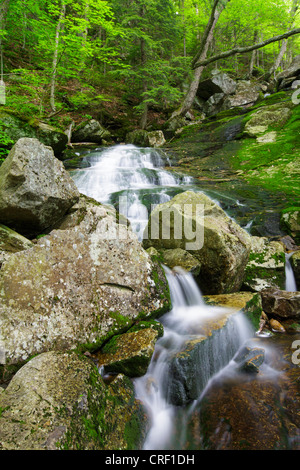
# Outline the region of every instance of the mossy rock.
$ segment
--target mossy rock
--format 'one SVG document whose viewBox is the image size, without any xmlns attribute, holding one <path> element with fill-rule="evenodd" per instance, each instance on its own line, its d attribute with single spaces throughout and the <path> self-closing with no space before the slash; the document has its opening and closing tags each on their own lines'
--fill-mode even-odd
<svg viewBox="0 0 300 470">
<path fill-rule="evenodd" d="M 140 403 L 135 400 L 133 384 L 129 380 L 119 375 L 109 386 L 105 385 L 95 365 L 88 359 L 73 352 L 60 353 L 52 351 L 35 357 L 19 370 L 8 386 L 0 395 L 0 450 L 110 450 L 115 449 L 130 450 L 140 448 L 145 434 L 145 413 Z"/>
</svg>

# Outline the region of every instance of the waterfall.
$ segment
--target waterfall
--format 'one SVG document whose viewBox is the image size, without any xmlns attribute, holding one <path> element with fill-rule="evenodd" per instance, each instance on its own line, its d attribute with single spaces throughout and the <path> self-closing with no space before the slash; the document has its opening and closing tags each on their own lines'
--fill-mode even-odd
<svg viewBox="0 0 300 470">
<path fill-rule="evenodd" d="M 286 253 L 285 258 L 285 275 L 286 279 L 285 290 L 290 292 L 294 292 L 297 291 L 297 287 L 295 278 L 293 270 L 290 262 L 290 258 L 293 254 L 293 252 L 289 253 Z"/>
<path fill-rule="evenodd" d="M 147 408 L 151 421 L 151 426 L 143 449 L 156 449 L 181 448 L 184 441 L 186 410 L 190 402 L 197 399 L 212 376 L 225 367 L 242 344 L 254 333 L 241 313 L 231 312 L 223 308 L 206 305 L 200 291 L 191 274 L 185 272 L 178 268 L 171 271 L 165 268 L 171 294 L 172 310 L 160 319 L 164 327 L 164 336 L 157 341 L 154 354 L 146 375 L 134 381 L 137 396 Z M 152 211 L 156 204 L 167 202 L 179 192 L 185 191 L 192 186 L 195 191 L 200 189 L 192 185 L 193 178 L 169 173 L 163 167 L 167 159 L 163 152 L 149 148 L 138 148 L 132 145 L 118 145 L 113 147 L 89 152 L 83 158 L 81 168 L 71 173 L 79 191 L 83 194 L 105 204 L 111 204 L 130 221 L 132 229 L 141 241 L 148 220 L 150 205 Z M 201 344 L 200 348 L 195 347 L 190 361 L 191 371 L 187 372 L 185 362 L 178 360 L 176 355 L 181 353 L 185 346 L 194 342 Z M 227 314 L 226 324 L 207 337 L 205 333 L 209 324 L 222 320 Z M 174 419 L 178 423 L 179 415 L 183 441 L 177 442 L 174 436 Z M 190 386 L 191 390 L 185 390 Z"/>
<path fill-rule="evenodd" d="M 93 198 L 101 203 L 114 205 L 119 211 L 123 215 L 130 221 L 132 229 L 141 241 L 144 229 L 148 223 L 149 212 L 157 204 L 170 200 L 172 196 L 172 188 L 178 190 L 180 185 L 188 185 L 193 178 L 173 174 L 163 169 L 165 163 L 169 164 L 167 156 L 161 151 L 151 148 L 139 148 L 133 145 L 116 145 L 116 146 L 87 153 L 82 160 L 82 168 L 70 173 L 78 189 L 81 193 Z M 184 187 L 180 187 L 183 192 Z"/>
<path fill-rule="evenodd" d="M 155 352 L 146 375 L 135 380 L 136 395 L 144 404 L 151 419 L 151 427 L 144 445 L 144 450 L 162 450 L 170 448 L 181 448 L 182 442 L 176 443 L 178 437 L 174 436 L 175 427 L 174 423 L 175 419 L 178 427 L 178 414 L 180 407 L 171 399 L 174 382 L 170 376 L 172 359 L 182 349 L 188 340 L 194 341 L 203 338 L 203 328 L 207 321 L 217 321 L 229 312 L 224 308 L 205 305 L 200 291 L 191 274 L 178 269 L 172 272 L 165 267 L 170 290 L 173 309 L 161 319 L 164 329 L 164 336 L 157 341 Z M 190 372 L 189 384 L 196 389 L 195 401 L 211 378 L 211 377 L 227 365 L 241 345 L 249 338 L 253 336 L 253 330 L 242 313 L 236 313 L 231 315 L 227 325 L 219 330 L 217 334 L 206 340 L 200 350 L 195 353 L 196 362 L 190 361 L 192 368 Z M 185 371 L 176 366 L 176 380 L 183 383 L 187 380 L 184 375 Z M 182 437 L 184 443 L 184 429 L 186 413 L 183 413 L 180 425 Z"/>
</svg>

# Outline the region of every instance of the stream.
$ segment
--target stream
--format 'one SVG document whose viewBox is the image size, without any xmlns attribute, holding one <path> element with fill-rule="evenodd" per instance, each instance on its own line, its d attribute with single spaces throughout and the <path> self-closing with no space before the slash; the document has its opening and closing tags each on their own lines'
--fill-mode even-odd
<svg viewBox="0 0 300 470">
<path fill-rule="evenodd" d="M 204 336 L 200 326 L 206 321 L 217 320 L 228 313 L 224 308 L 205 305 L 200 291 L 191 275 L 179 269 L 171 271 L 165 267 L 167 279 L 169 284 L 173 309 L 160 319 L 164 327 L 164 336 L 157 341 L 153 357 L 146 375 L 134 380 L 136 395 L 148 410 L 151 426 L 144 444 L 144 450 L 185 449 L 186 429 L 186 422 L 195 402 L 199 400 L 205 388 L 214 375 L 226 368 L 243 343 L 256 334 L 242 313 L 233 314 L 219 335 L 215 335 L 198 359 L 201 363 L 201 367 L 190 372 L 195 379 L 196 400 L 186 403 L 183 389 L 177 384 L 177 393 L 183 405 L 174 402 L 173 383 L 170 373 L 172 360 L 185 346 L 188 341 L 200 339 Z M 168 201 L 180 192 L 190 189 L 197 192 L 202 190 L 192 177 L 181 175 L 165 169 L 171 166 L 167 156 L 163 151 L 151 148 L 138 148 L 132 145 L 118 145 L 111 148 L 88 150 L 81 155 L 79 168 L 70 172 L 80 192 L 102 203 L 112 205 L 130 221 L 131 226 L 141 242 L 151 209 L 157 204 Z M 239 201 L 231 199 L 230 204 L 233 211 L 230 215 L 234 217 L 234 207 L 239 211 L 240 205 Z M 223 200 L 231 197 L 225 194 L 218 194 Z M 245 229 L 251 225 L 251 219 L 245 221 Z M 190 379 L 182 375 L 182 381 Z M 211 190 L 207 195 L 212 196 Z M 220 201 L 215 197 L 216 202 Z"/>
</svg>

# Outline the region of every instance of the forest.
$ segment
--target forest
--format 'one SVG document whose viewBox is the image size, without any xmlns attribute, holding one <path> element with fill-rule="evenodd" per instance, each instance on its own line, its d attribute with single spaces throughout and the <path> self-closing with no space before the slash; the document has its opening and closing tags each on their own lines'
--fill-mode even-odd
<svg viewBox="0 0 300 470">
<path fill-rule="evenodd" d="M 157 129 L 174 113 L 190 111 L 195 95 L 189 93 L 195 84 L 209 76 L 212 70 L 217 69 L 225 72 L 233 78 L 258 80 L 267 77 L 287 66 L 300 51 L 298 1 L 242 0 L 58 0 L 2 0 L 0 8 L 0 31 L 1 83 L 5 90 L 5 106 L 23 115 L 34 117 L 64 129 L 85 118 L 94 118 L 112 128 L 125 128 Z M 2 128 L 1 140 L 3 144 L 8 138 Z M 256 45 L 260 46 L 266 42 L 266 46 L 252 49 Z M 199 65 L 205 58 L 208 64 Z M 274 37 L 274 42 L 267 43 Z"/>
</svg>

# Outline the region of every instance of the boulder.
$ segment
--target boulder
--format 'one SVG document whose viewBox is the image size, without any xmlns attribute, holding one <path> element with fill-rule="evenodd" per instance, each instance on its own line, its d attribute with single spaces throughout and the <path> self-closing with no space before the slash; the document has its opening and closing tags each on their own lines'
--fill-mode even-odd
<svg viewBox="0 0 300 470">
<path fill-rule="evenodd" d="M 0 120 L 3 131 L 8 135 L 11 140 L 15 143 L 22 138 L 35 138 L 45 145 L 52 147 L 53 151 L 58 159 L 66 147 L 68 142 L 68 138 L 66 134 L 60 130 L 43 122 L 36 120 L 23 117 L 17 115 L 11 111 L 2 109 L 0 112 Z"/>
<path fill-rule="evenodd" d="M 298 291 L 300 288 L 300 250 L 292 254 L 291 258 L 290 256 L 290 261 L 292 269 L 294 274 L 295 280 L 297 287 Z"/>
<path fill-rule="evenodd" d="M 73 205 L 78 201 L 79 193 L 73 181 L 59 160 L 55 157 L 52 149 L 41 143 L 36 139 L 21 138 L 14 146 L 0 168 L 0 222 L 27 237 L 32 238 L 58 221 L 67 211 Z"/>
<path fill-rule="evenodd" d="M 217 93 L 219 94 L 230 95 L 236 91 L 237 83 L 232 79 L 225 73 L 219 71 L 215 71 L 210 78 L 200 82 L 198 88 L 197 92 L 197 96 L 201 99 L 208 100 L 209 98 Z"/>
<path fill-rule="evenodd" d="M 300 55 L 297 55 L 293 60 L 289 67 L 277 74 L 276 79 L 277 85 L 277 89 L 281 89 L 288 88 L 300 75 Z"/>
<path fill-rule="evenodd" d="M 289 207 L 282 212 L 280 222 L 281 225 L 294 240 L 298 243 L 300 243 L 300 207 Z"/>
<path fill-rule="evenodd" d="M 86 121 L 84 121 L 77 126 L 74 130 L 72 134 L 72 142 L 76 143 L 79 142 L 97 143 L 101 144 L 103 141 L 111 139 L 111 135 L 109 131 L 104 128 L 97 120 L 93 119 Z"/>
<path fill-rule="evenodd" d="M 131 144 L 142 147 L 147 147 L 150 145 L 149 140 L 149 136 L 147 131 L 142 129 L 137 129 L 128 133 L 126 136 L 126 143 Z"/>
<path fill-rule="evenodd" d="M 160 130 L 156 130 L 158 131 L 152 131 L 148 133 L 149 145 L 151 147 L 158 148 L 163 146 L 166 142 L 163 132 Z"/>
<path fill-rule="evenodd" d="M 180 248 L 175 248 L 177 249 L 163 250 L 162 249 L 161 254 L 163 259 L 163 263 L 168 267 L 172 269 L 176 267 L 182 267 L 185 271 L 190 272 L 195 276 L 198 276 L 200 272 L 201 266 L 199 262 L 192 254 L 187 251 Z"/>
<path fill-rule="evenodd" d="M 285 254 L 283 246 L 280 242 L 275 241 L 271 241 L 266 237 L 261 237 L 251 236 L 251 250 L 248 263 L 245 270 L 245 276 L 243 284 L 243 288 L 258 292 L 263 289 L 273 287 L 279 289 L 285 289 Z"/>
<path fill-rule="evenodd" d="M 5 352 L 6 366 L 21 363 L 33 355 L 52 350 L 62 350 L 78 348 L 94 352 L 106 341 L 116 334 L 126 331 L 138 320 L 160 316 L 171 308 L 168 287 L 164 272 L 160 265 L 154 262 L 142 248 L 135 234 L 128 229 L 126 224 L 119 224 L 114 210 L 83 196 L 55 229 L 39 240 L 32 248 L 11 255 L 2 267 L 0 283 L 1 298 L 0 313 L 0 345 Z"/>
<path fill-rule="evenodd" d="M 190 253 L 201 265 L 200 273 L 197 279 L 203 294 L 216 294 L 233 292 L 239 290 L 243 282 L 244 270 L 247 264 L 251 246 L 250 235 L 235 223 L 214 201 L 202 193 L 187 191 L 177 195 L 168 202 L 158 205 L 151 214 L 144 235 L 143 245 L 146 249 L 152 246 L 158 250 L 181 249 Z"/>
<path fill-rule="evenodd" d="M 147 371 L 149 365 L 154 352 L 155 344 L 158 338 L 158 331 L 151 328 L 147 328 L 136 331 L 130 331 L 121 335 L 114 336 L 101 350 L 96 356 L 98 367 L 103 367 L 105 372 L 122 373 L 130 377 L 138 377 L 144 375 Z"/>
<path fill-rule="evenodd" d="M 262 307 L 265 313 L 280 319 L 300 319 L 300 292 L 289 292 L 281 290 L 275 289 L 266 289 L 261 292 L 262 300 Z"/>
<path fill-rule="evenodd" d="M 240 107 L 249 106 L 256 102 L 260 96 L 261 88 L 258 84 L 253 82 L 244 80 L 237 81 L 236 89 L 234 94 L 230 96 L 227 96 L 224 102 L 224 109 L 230 109 L 236 107 Z"/>
<path fill-rule="evenodd" d="M 266 106 L 252 114 L 250 118 L 247 122 L 245 126 L 244 133 L 250 137 L 258 137 L 262 134 L 268 131 L 269 127 L 281 128 L 288 120 L 292 116 L 291 110 L 285 103 L 273 104 L 275 105 Z"/>
<path fill-rule="evenodd" d="M 6 389 L 0 395 L 0 449 L 5 450 L 109 450 L 114 449 L 131 450 L 140 448 L 145 432 L 145 416 L 141 404 L 135 400 L 133 384 L 128 378 L 118 375 L 109 386 L 105 385 L 95 365 L 85 357 L 70 352 L 62 353 L 52 351 L 40 355 L 32 359 L 17 372 Z"/>
<path fill-rule="evenodd" d="M 252 373 L 259 373 L 259 367 L 263 364 L 265 357 L 265 350 L 262 348 L 255 348 L 245 345 L 240 349 L 234 357 L 233 360 L 237 363 L 237 367 L 239 371 L 243 372 Z"/>
</svg>

